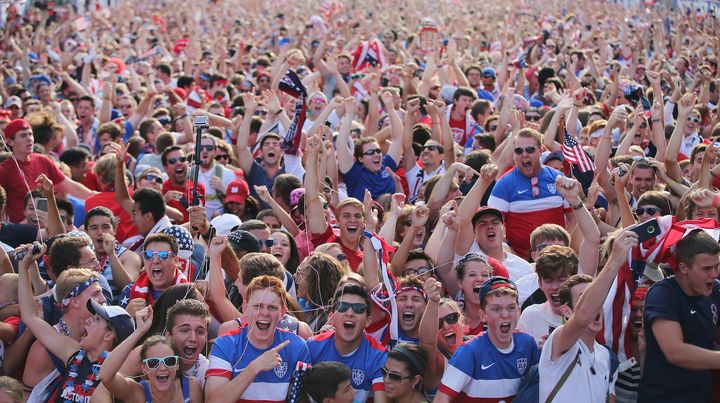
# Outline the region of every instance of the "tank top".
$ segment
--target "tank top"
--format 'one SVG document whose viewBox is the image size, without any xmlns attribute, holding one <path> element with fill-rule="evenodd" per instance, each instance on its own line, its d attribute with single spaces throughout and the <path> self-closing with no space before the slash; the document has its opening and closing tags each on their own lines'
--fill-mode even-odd
<svg viewBox="0 0 720 403">
<path fill-rule="evenodd" d="M 181 376 L 181 386 L 183 398 L 183 402 L 188 403 L 190 402 L 190 397 L 189 382 L 187 378 Z M 143 386 L 145 397 L 146 403 L 152 403 L 152 397 L 149 382 L 145 380 L 138 382 Z"/>
</svg>

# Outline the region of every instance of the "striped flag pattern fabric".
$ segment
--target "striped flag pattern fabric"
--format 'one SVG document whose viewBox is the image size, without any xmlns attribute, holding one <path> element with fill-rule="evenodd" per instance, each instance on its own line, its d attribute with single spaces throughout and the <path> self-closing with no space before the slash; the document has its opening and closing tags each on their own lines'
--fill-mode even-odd
<svg viewBox="0 0 720 403">
<path fill-rule="evenodd" d="M 582 172 L 595 171 L 595 166 L 593 162 L 582 148 L 574 137 L 566 130 L 565 131 L 563 138 L 562 150 L 563 156 L 567 161 L 579 167 Z"/>
</svg>

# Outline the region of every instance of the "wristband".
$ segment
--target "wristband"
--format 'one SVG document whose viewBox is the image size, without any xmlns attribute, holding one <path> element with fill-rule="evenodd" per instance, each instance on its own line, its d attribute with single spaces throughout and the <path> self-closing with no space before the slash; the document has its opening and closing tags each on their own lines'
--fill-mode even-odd
<svg viewBox="0 0 720 403">
<path fill-rule="evenodd" d="M 720 198 L 716 193 L 713 198 L 712 206 L 713 208 L 717 208 L 717 207 L 720 202 Z"/>
<path fill-rule="evenodd" d="M 583 201 L 581 200 L 578 204 L 573 206 L 573 205 L 570 206 L 572 210 L 578 210 L 585 206 L 584 205 Z"/>
<path fill-rule="evenodd" d="M 654 123 L 661 122 L 661 119 L 652 119 L 651 121 Z"/>
</svg>

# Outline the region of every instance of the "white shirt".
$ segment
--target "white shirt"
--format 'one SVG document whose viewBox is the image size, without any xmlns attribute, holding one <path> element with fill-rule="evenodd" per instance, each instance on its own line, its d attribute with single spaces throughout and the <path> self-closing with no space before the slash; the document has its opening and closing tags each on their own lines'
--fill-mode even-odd
<svg viewBox="0 0 720 403">
<path fill-rule="evenodd" d="M 534 273 L 533 267 L 525 260 L 515 255 L 505 251 L 505 259 L 501 263 L 508 271 L 511 281 L 515 282 L 522 277 L 529 274 Z M 484 256 L 487 256 L 485 252 L 481 250 L 476 241 L 473 241 L 470 248 L 467 253 L 478 253 Z M 459 262 L 464 256 L 455 254 L 453 265 L 457 266 Z"/>
<path fill-rule="evenodd" d="M 412 201 L 416 199 L 422 185 L 436 175 L 444 174 L 446 171 L 444 161 L 433 171 L 427 171 L 419 166 L 416 162 L 410 170 L 406 172 L 406 176 L 409 188 L 408 199 Z"/>
<path fill-rule="evenodd" d="M 528 307 L 521 314 L 518 324 L 518 330 L 528 334 L 534 338 L 536 342 L 539 342 L 542 337 L 550 332 L 550 328 L 554 329 L 558 327 L 562 324 L 561 317 L 553 313 L 549 301 L 542 304 L 535 304 Z"/>
<path fill-rule="evenodd" d="M 693 149 L 696 145 L 702 143 L 703 140 L 697 132 L 694 132 L 688 136 L 684 137 L 681 142 L 680 153 L 690 157 Z"/>
<path fill-rule="evenodd" d="M 539 287 L 539 282 L 537 272 L 533 272 L 529 274 L 522 277 L 515 282 L 518 289 L 519 300 L 519 304 L 522 305 Z"/>
<path fill-rule="evenodd" d="M 232 181 L 236 179 L 236 175 L 232 171 L 216 162 L 214 162 L 211 168 L 206 171 L 201 168 L 199 169 L 198 182 L 203 184 L 205 187 L 205 207 L 208 220 L 213 218 L 214 214 L 222 209 L 223 205 L 219 198 L 218 198 L 216 189 L 209 183 L 211 179 L 215 174 L 217 167 L 219 167 L 221 172 L 221 178 L 223 186 L 223 189 L 226 189 Z"/>
<path fill-rule="evenodd" d="M 553 338 L 558 332 L 554 331 L 544 345 L 538 366 L 539 378 L 539 401 L 544 402 L 560 380 L 567 368 L 574 362 L 576 356 L 580 350 L 579 360 L 555 397 L 553 402 L 604 403 L 611 388 L 612 381 L 609 374 L 610 364 L 610 355 L 607 349 L 595 341 L 592 353 L 581 340 L 577 340 L 575 344 L 556 361 L 552 361 Z M 592 373 L 591 368 L 595 369 L 595 374 Z"/>
</svg>

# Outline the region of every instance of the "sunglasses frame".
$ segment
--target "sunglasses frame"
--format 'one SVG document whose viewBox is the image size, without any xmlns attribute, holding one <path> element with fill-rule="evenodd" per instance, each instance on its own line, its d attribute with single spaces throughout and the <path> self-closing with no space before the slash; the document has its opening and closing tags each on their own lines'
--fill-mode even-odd
<svg viewBox="0 0 720 403">
<path fill-rule="evenodd" d="M 171 356 L 159 357 L 155 357 L 143 359 L 143 363 L 151 370 L 155 370 L 159 369 L 160 365 L 164 365 L 167 369 L 174 368 L 178 368 L 180 361 L 179 355 L 169 355 Z M 171 366 L 166 362 L 169 359 L 175 359 L 175 365 Z M 157 364 L 153 366 L 149 365 L 151 360 L 158 360 Z"/>
<path fill-rule="evenodd" d="M 383 379 L 387 377 L 391 381 L 395 383 L 398 383 L 404 381 L 402 380 L 412 379 L 413 377 L 414 376 L 410 376 L 404 377 L 400 375 L 393 372 L 391 372 L 384 366 L 382 366 L 381 369 L 383 377 Z"/>
<path fill-rule="evenodd" d="M 164 261 L 165 261 L 169 260 L 171 256 L 174 256 L 174 253 L 171 251 L 150 251 L 147 250 L 143 251 L 142 256 L 145 260 L 152 261 L 157 256 L 159 260 Z M 161 254 L 165 255 L 164 259 Z"/>
<path fill-rule="evenodd" d="M 523 148 L 521 147 L 515 147 L 513 150 L 516 155 L 521 155 L 524 153 L 523 152 L 528 154 L 529 155 L 535 154 L 536 153 L 538 148 L 535 146 L 528 146 Z"/>
<path fill-rule="evenodd" d="M 179 161 L 179 162 L 184 163 L 188 161 L 188 158 L 184 156 L 182 157 L 175 157 L 167 159 L 167 161 L 169 165 L 174 164 Z"/>
<path fill-rule="evenodd" d="M 336 312 L 341 313 L 347 312 L 350 308 L 357 315 L 365 314 L 369 311 L 370 307 L 366 304 L 362 303 L 351 303 L 340 301 L 334 304 L 333 310 Z"/>
<path fill-rule="evenodd" d="M 382 156 L 382 150 L 379 148 L 374 148 L 370 150 L 368 150 L 362 153 L 363 156 L 373 156 L 376 154 L 381 154 Z"/>
<path fill-rule="evenodd" d="M 443 322 L 447 323 L 449 325 L 453 325 L 457 323 L 458 323 L 460 315 L 458 312 L 451 312 L 443 317 L 439 317 L 438 319 L 439 323 L 438 329 L 442 328 L 443 326 Z M 449 317 L 453 317 L 451 318 L 449 320 Z"/>
</svg>

